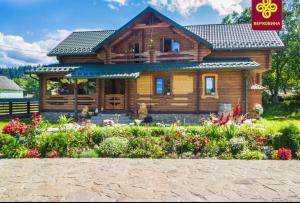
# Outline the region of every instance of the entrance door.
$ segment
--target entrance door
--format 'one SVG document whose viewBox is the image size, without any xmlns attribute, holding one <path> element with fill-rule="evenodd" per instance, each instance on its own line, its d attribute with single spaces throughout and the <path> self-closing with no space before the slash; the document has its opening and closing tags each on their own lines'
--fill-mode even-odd
<svg viewBox="0 0 300 203">
<path fill-rule="evenodd" d="M 123 79 L 109 79 L 105 80 L 105 109 L 108 110 L 124 110 L 125 108 L 125 80 Z"/>
</svg>

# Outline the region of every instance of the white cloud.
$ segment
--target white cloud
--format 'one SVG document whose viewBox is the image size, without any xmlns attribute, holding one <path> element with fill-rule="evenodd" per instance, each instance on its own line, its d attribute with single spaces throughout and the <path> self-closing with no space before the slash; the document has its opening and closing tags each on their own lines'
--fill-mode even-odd
<svg viewBox="0 0 300 203">
<path fill-rule="evenodd" d="M 194 0 L 147 0 L 145 2 L 153 6 L 160 7 L 164 7 L 168 9 L 168 10 L 172 12 L 179 11 L 180 14 L 186 17 L 190 15 L 192 12 L 196 12 L 200 7 L 205 6 L 210 6 L 222 16 L 229 14 L 235 11 L 239 13 L 243 10 L 242 4 L 249 1 L 250 0 Z M 119 5 L 120 6 L 128 5 L 127 3 L 133 0 L 105 0 L 108 2 L 108 6 L 112 9 L 117 9 Z"/>
<path fill-rule="evenodd" d="M 51 33 L 46 36 L 44 40 L 42 40 L 30 43 L 25 41 L 23 37 L 19 36 L 11 35 L 6 35 L 0 32 L 0 66 L 15 66 L 26 65 L 47 64 L 56 62 L 56 59 L 53 57 L 48 57 L 47 54 L 54 47 L 67 36 L 71 33 L 71 31 L 65 30 L 58 30 L 58 31 Z"/>
<path fill-rule="evenodd" d="M 125 5 L 127 0 L 107 0 L 107 2 L 111 3 L 109 4 L 116 3 L 120 5 Z"/>
<path fill-rule="evenodd" d="M 238 12 L 242 12 L 243 9 L 241 3 L 242 5 L 242 0 L 149 0 L 151 5 L 156 6 L 162 7 L 166 7 L 169 11 L 174 12 L 177 10 L 179 11 L 181 15 L 185 16 L 189 16 L 192 12 L 196 12 L 199 8 L 206 5 L 210 6 L 221 15 L 223 16 L 231 13 L 234 11 Z"/>
</svg>

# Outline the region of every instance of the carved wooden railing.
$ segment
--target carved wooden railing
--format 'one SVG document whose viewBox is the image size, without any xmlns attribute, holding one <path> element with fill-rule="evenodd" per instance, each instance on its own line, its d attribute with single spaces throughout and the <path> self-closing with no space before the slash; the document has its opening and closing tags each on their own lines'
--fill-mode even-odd
<svg viewBox="0 0 300 203">
<path fill-rule="evenodd" d="M 172 52 L 167 53 L 163 53 L 159 51 L 154 51 L 150 53 L 149 51 L 142 53 L 138 54 L 132 53 L 122 53 L 124 54 L 118 53 L 112 53 L 111 56 L 111 62 L 114 63 L 135 63 L 133 62 L 147 63 L 151 62 L 151 58 L 152 58 L 152 62 L 156 62 L 177 61 L 197 61 L 197 57 L 198 55 L 197 51 L 193 50 L 189 50 L 187 51 L 183 51 L 176 53 L 170 53 Z"/>
<path fill-rule="evenodd" d="M 124 110 L 125 108 L 125 96 L 121 94 L 112 94 L 108 95 L 105 95 L 105 108 L 109 110 Z"/>
<path fill-rule="evenodd" d="M 53 110 L 57 109 L 62 110 L 73 110 L 74 108 L 74 96 L 72 95 L 60 95 L 58 96 L 46 96 L 44 99 L 43 105 L 44 109 L 49 110 Z M 81 109 L 85 106 L 87 106 L 92 110 L 96 109 L 97 107 L 96 102 L 97 96 L 95 95 L 78 95 L 78 108 Z"/>
<path fill-rule="evenodd" d="M 132 53 L 120 54 L 112 53 L 111 58 L 111 62 L 114 63 L 119 63 L 124 62 L 128 63 L 133 62 L 139 62 L 143 63 L 148 61 L 149 59 L 148 53 L 142 53 L 138 54 Z"/>
</svg>

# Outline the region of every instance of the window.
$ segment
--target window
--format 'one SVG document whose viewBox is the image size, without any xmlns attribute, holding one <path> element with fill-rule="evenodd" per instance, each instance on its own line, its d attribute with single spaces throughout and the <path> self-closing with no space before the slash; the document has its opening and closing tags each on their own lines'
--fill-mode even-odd
<svg viewBox="0 0 300 203">
<path fill-rule="evenodd" d="M 166 77 L 159 77 L 155 79 L 155 91 L 156 95 L 169 96 L 171 95 L 171 89 L 170 78 Z"/>
<path fill-rule="evenodd" d="M 215 74 L 203 74 L 202 77 L 202 98 L 206 98 L 210 97 L 211 98 L 218 98 L 218 76 Z"/>
<path fill-rule="evenodd" d="M 205 95 L 207 95 L 214 96 L 215 94 L 215 77 L 213 76 L 209 76 L 205 77 Z"/>
<path fill-rule="evenodd" d="M 162 52 L 180 52 L 181 48 L 180 43 L 173 39 L 167 39 L 163 38 L 162 40 L 161 49 Z"/>
<path fill-rule="evenodd" d="M 74 86 L 75 82 L 76 81 L 62 78 L 51 78 L 46 81 L 46 94 L 49 96 L 68 95 L 73 95 L 74 93 Z M 96 93 L 96 80 L 80 79 L 79 79 L 77 85 L 78 83 L 78 94 L 81 95 L 91 95 Z"/>
</svg>

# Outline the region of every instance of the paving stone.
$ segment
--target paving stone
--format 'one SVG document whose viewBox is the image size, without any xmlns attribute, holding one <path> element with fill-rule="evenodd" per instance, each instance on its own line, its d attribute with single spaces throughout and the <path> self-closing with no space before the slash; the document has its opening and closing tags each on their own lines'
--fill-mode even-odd
<svg viewBox="0 0 300 203">
<path fill-rule="evenodd" d="M 293 169 L 300 169 L 300 161 L 294 161 L 285 162 L 279 161 L 250 161 L 232 160 L 228 161 L 212 160 L 151 160 L 129 159 L 29 159 L 25 160 L 0 160 L 0 201 L 38 201 L 42 202 L 53 201 L 72 201 L 76 202 L 85 201 L 105 201 L 109 202 L 122 201 L 130 202 L 145 201 L 153 202 L 162 201 L 224 201 L 228 202 L 249 201 L 259 202 L 264 201 L 300 201 L 300 183 L 293 180 L 299 180 L 300 176 L 299 171 Z"/>
</svg>

